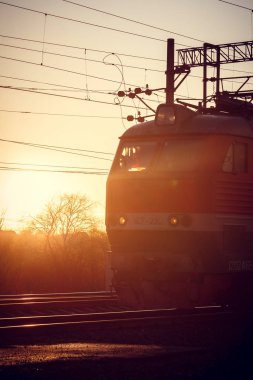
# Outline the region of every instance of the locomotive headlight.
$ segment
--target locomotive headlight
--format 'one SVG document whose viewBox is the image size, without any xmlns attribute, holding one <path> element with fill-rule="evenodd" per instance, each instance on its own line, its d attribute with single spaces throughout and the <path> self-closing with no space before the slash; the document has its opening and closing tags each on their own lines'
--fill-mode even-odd
<svg viewBox="0 0 253 380">
<path fill-rule="evenodd" d="M 119 224 L 121 225 L 125 225 L 127 220 L 126 217 L 122 216 L 120 217 L 119 218 Z"/>
<path fill-rule="evenodd" d="M 174 226 L 178 225 L 179 221 L 178 217 L 174 216 L 173 216 L 169 218 L 169 223 L 173 226 Z"/>
<path fill-rule="evenodd" d="M 175 124 L 175 122 L 176 120 L 174 107 L 166 104 L 162 104 L 157 107 L 155 118 L 155 122 L 157 126 L 171 125 Z"/>
</svg>

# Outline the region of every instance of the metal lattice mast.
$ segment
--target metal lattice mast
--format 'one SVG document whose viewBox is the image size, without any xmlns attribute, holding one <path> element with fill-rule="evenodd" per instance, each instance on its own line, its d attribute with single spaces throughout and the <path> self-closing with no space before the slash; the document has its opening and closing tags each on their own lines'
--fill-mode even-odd
<svg viewBox="0 0 253 380">
<path fill-rule="evenodd" d="M 207 70 L 208 66 L 216 68 L 216 77 L 211 79 L 216 81 L 216 96 L 219 97 L 220 93 L 220 68 L 221 64 L 236 63 L 242 62 L 253 61 L 253 41 L 242 42 L 225 44 L 216 45 L 204 43 L 203 47 L 192 48 L 182 49 L 177 50 L 178 56 L 177 55 L 178 63 L 177 68 L 179 69 L 185 67 L 203 67 L 203 108 L 206 109 L 207 99 L 207 83 L 209 79 L 207 77 Z"/>
<path fill-rule="evenodd" d="M 220 64 L 235 63 L 240 62 L 253 61 L 253 41 L 247 41 L 245 42 L 234 43 L 224 44 L 218 45 L 206 44 L 202 47 L 182 49 L 177 50 L 178 56 L 178 66 L 184 66 L 186 65 L 192 67 L 204 66 L 205 62 L 205 49 L 206 51 L 206 64 L 213 66 L 217 64 L 217 48 L 220 52 Z"/>
</svg>

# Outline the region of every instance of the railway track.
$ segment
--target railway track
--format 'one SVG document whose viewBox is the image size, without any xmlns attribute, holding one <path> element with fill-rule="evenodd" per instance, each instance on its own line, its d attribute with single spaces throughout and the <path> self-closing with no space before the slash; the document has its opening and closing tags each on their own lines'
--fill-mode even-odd
<svg viewBox="0 0 253 380">
<path fill-rule="evenodd" d="M 97 325 L 119 323 L 126 324 L 140 321 L 145 323 L 157 321 L 159 323 L 177 318 L 189 318 L 215 316 L 227 314 L 233 312 L 229 307 L 213 306 L 197 307 L 185 310 L 175 308 L 144 310 L 136 310 L 130 309 L 119 304 L 118 298 L 115 292 L 78 292 L 76 293 L 56 293 L 38 294 L 0 295 L 0 332 L 15 330 L 21 330 L 46 327 L 48 328 L 60 326 Z"/>
<path fill-rule="evenodd" d="M 19 305 L 44 303 L 66 302 L 83 302 L 99 300 L 109 300 L 117 298 L 116 293 L 112 291 L 111 292 L 107 291 L 100 291 L 98 292 L 83 292 L 61 293 L 52 293 L 32 294 L 28 294 L 4 295 L 0 295 L 0 306 L 13 305 Z"/>
<path fill-rule="evenodd" d="M 0 318 L 23 317 L 27 317 L 37 315 L 41 315 L 72 314 L 76 314 L 84 312 L 108 311 L 118 309 L 118 298 L 115 292 L 109 292 L 103 291 L 101 292 L 86 292 L 64 293 L 27 294 L 11 295 L 0 295 Z"/>
<path fill-rule="evenodd" d="M 221 307 L 208 306 L 204 308 L 197 308 L 186 310 L 179 310 L 174 308 L 168 309 L 138 310 L 124 310 L 101 312 L 77 313 L 38 315 L 23 316 L 1 317 L 0 320 L 0 330 L 46 327 L 50 327 L 74 325 L 90 325 L 120 322 L 125 323 L 131 323 L 140 321 L 143 323 L 155 321 L 159 322 L 166 320 L 177 318 L 190 318 L 196 316 L 208 316 L 229 313 L 230 311 Z"/>
<path fill-rule="evenodd" d="M 184 310 L 175 308 L 150 310 L 120 310 L 119 303 L 114 304 L 115 311 L 109 311 L 95 312 L 86 311 L 79 313 L 71 313 L 69 308 L 66 313 L 46 313 L 47 308 L 42 316 L 37 314 L 18 316 L 0 316 L 0 348 L 39 345 L 63 344 L 77 342 L 91 342 L 99 344 L 103 343 L 108 344 L 116 343 L 125 344 L 161 344 L 170 345 L 175 341 L 177 346 L 179 341 L 181 346 L 192 340 L 191 347 L 202 346 L 202 337 L 209 336 L 210 344 L 216 344 L 216 334 L 226 335 L 227 340 L 241 332 L 245 336 L 250 330 L 252 318 L 252 313 L 236 312 L 227 307 L 209 306 Z M 215 329 L 219 331 L 212 336 Z"/>
</svg>

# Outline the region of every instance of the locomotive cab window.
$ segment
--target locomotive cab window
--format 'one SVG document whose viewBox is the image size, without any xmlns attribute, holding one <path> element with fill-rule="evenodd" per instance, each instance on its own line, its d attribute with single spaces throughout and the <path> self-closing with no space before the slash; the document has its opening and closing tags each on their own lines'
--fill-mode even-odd
<svg viewBox="0 0 253 380">
<path fill-rule="evenodd" d="M 125 144 L 122 148 L 117 159 L 116 164 L 117 169 L 124 171 L 131 172 L 141 172 L 147 170 L 150 166 L 155 153 L 155 150 L 157 145 L 155 142 L 144 141 L 140 142 L 130 142 Z"/>
<path fill-rule="evenodd" d="M 235 143 L 230 145 L 226 153 L 225 158 L 223 162 L 222 169 L 224 172 L 233 173 L 240 173 L 247 172 L 247 144 L 243 143 Z"/>
<path fill-rule="evenodd" d="M 167 141 L 166 141 L 163 148 L 157 164 L 157 171 L 193 171 L 203 166 L 203 151 L 205 144 L 202 139 L 172 139 Z"/>
</svg>

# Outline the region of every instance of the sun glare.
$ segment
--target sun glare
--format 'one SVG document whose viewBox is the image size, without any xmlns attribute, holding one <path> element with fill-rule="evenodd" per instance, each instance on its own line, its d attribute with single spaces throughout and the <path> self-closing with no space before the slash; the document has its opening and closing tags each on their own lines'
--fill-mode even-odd
<svg viewBox="0 0 253 380">
<path fill-rule="evenodd" d="M 42 210 L 45 204 L 54 196 L 62 192 L 63 186 L 63 180 L 58 176 L 53 176 L 53 174 L 44 174 L 43 177 L 40 173 L 26 172 L 18 173 L 9 174 L 1 189 L 2 196 L 1 209 L 6 211 L 6 221 L 8 226 L 12 227 L 16 226 L 17 222 L 23 221 L 24 222 L 32 215 L 34 215 Z"/>
<path fill-rule="evenodd" d="M 87 196 L 94 203 L 93 214 L 102 224 L 104 220 L 105 214 L 104 200 L 95 192 L 97 188 L 105 187 L 105 178 L 96 178 L 97 181 L 86 181 L 84 177 L 81 183 L 80 178 L 76 176 L 70 177 L 63 174 L 27 172 L 14 172 L 7 175 L 0 188 L 1 203 L 0 204 L 0 212 L 4 212 L 5 222 L 5 227 L 9 229 L 19 230 L 24 228 L 29 219 L 42 211 L 45 206 L 49 201 L 58 196 L 65 193 L 76 193 Z"/>
</svg>

